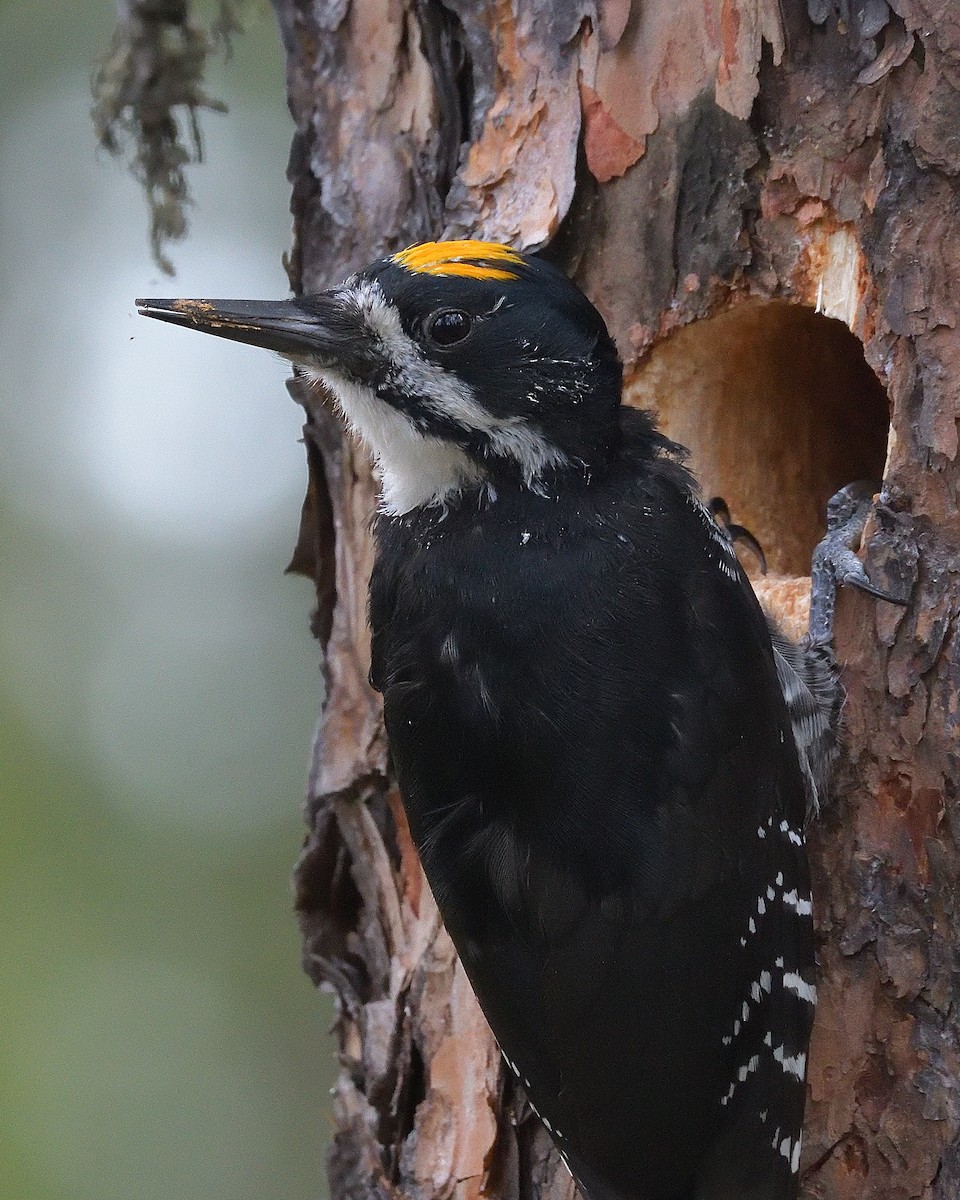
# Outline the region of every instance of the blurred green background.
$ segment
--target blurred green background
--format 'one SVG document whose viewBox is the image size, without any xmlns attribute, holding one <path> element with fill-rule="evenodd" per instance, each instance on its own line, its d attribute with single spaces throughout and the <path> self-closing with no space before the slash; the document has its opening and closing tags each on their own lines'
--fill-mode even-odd
<svg viewBox="0 0 960 1200">
<path fill-rule="evenodd" d="M 228 116 L 204 115 L 207 161 L 190 172 L 196 205 L 189 240 L 171 248 L 178 278 L 163 278 L 149 259 L 144 199 L 120 165 L 96 154 L 89 118 L 89 79 L 96 55 L 109 41 L 115 12 L 108 0 L 0 0 L 0 898 L 0 1196 L 14 1200 L 290 1200 L 321 1195 L 333 1052 L 325 1037 L 332 1011 L 300 972 L 288 876 L 301 839 L 300 801 L 319 695 L 316 646 L 308 633 L 311 587 L 282 573 L 293 543 L 305 478 L 298 411 L 284 390 L 285 367 L 265 353 L 143 320 L 132 307 L 136 295 L 286 295 L 280 256 L 291 242 L 285 167 L 291 134 L 278 36 L 267 4 L 253 4 L 230 64 L 213 64 L 208 86 L 231 105 Z"/>
</svg>

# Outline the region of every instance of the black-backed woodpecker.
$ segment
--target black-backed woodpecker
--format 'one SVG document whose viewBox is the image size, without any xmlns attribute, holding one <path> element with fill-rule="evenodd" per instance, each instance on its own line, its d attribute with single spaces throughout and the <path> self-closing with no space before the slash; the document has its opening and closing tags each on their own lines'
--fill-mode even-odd
<svg viewBox="0 0 960 1200">
<path fill-rule="evenodd" d="M 725 534 L 706 512 L 678 447 L 658 432 L 650 415 L 621 407 L 621 363 L 602 318 L 582 293 L 549 263 L 492 242 L 421 244 L 377 262 L 330 291 L 283 302 L 139 300 L 144 314 L 278 351 L 334 405 L 372 453 L 381 487 L 369 603 L 373 686 L 382 693 L 391 753 L 413 835 L 440 910 L 503 1053 L 588 1200 L 791 1200 L 797 1193 L 808 1044 L 815 1003 L 812 910 L 804 837 L 805 811 L 823 789 L 832 751 L 837 688 L 829 668 L 770 628 Z"/>
</svg>

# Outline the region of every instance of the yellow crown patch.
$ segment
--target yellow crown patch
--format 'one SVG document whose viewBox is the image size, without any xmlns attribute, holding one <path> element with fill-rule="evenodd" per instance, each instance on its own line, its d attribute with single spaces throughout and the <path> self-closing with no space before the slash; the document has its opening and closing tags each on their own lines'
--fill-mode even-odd
<svg viewBox="0 0 960 1200">
<path fill-rule="evenodd" d="M 519 278 L 517 273 L 509 269 L 509 265 L 522 265 L 523 259 L 518 252 L 503 244 L 474 240 L 421 243 L 407 248 L 393 255 L 393 261 L 413 272 L 444 276 L 458 276 L 482 280 L 513 280 Z M 498 263 L 509 264 L 504 266 L 493 265 Z"/>
</svg>

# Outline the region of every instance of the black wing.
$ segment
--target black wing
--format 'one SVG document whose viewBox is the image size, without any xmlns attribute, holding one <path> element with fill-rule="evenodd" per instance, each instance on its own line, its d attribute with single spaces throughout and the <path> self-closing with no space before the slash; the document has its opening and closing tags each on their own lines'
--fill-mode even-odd
<svg viewBox="0 0 960 1200">
<path fill-rule="evenodd" d="M 676 471 L 648 472 L 632 491 L 621 483 L 570 504 L 545 502 L 538 515 L 499 504 L 497 517 L 456 518 L 397 549 L 387 603 L 372 610 L 389 734 L 410 822 L 441 910 L 505 1055 L 591 1200 L 789 1200 L 795 1193 L 812 991 L 812 931 L 803 839 L 803 785 L 765 621 L 725 539 Z"/>
</svg>

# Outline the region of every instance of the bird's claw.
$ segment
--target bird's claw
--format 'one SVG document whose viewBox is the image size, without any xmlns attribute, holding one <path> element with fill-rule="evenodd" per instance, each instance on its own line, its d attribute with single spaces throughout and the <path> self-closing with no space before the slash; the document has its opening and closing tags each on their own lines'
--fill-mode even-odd
<svg viewBox="0 0 960 1200">
<path fill-rule="evenodd" d="M 708 509 L 715 522 L 723 531 L 731 543 L 735 546 L 739 543 L 747 547 L 757 558 L 762 576 L 767 574 L 767 565 L 764 552 L 758 540 L 746 527 L 732 522 L 729 508 L 723 497 L 716 496 L 711 498 L 708 504 Z"/>
<path fill-rule="evenodd" d="M 832 638 L 836 591 L 840 585 L 851 585 L 887 603 L 905 606 L 908 601 L 892 595 L 872 582 L 854 551 L 859 546 L 872 505 L 873 497 L 882 485 L 869 481 L 858 481 L 839 490 L 829 501 L 827 507 L 827 533 L 814 550 L 811 573 L 811 596 L 809 638 L 810 644 L 829 644 Z"/>
</svg>

